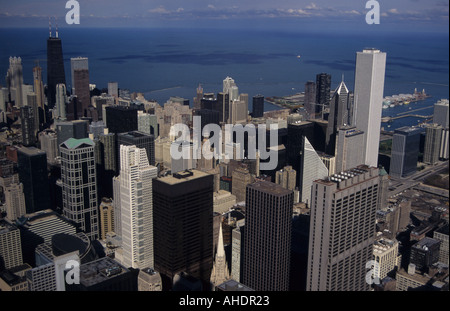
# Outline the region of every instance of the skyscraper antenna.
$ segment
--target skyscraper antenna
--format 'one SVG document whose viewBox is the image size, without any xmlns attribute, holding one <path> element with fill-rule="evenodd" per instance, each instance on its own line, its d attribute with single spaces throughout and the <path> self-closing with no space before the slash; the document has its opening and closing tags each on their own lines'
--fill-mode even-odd
<svg viewBox="0 0 450 311">
<path fill-rule="evenodd" d="M 56 38 L 58 38 L 58 26 L 56 16 L 53 18 L 55 18 L 56 28 Z"/>
<path fill-rule="evenodd" d="M 342 82 L 344 82 L 344 74 L 342 72 Z"/>
</svg>

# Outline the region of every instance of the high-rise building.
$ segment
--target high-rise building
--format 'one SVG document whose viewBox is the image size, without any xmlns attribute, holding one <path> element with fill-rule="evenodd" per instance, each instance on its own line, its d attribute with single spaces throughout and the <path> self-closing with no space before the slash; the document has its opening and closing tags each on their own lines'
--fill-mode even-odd
<svg viewBox="0 0 450 311">
<path fill-rule="evenodd" d="M 440 249 L 441 241 L 433 238 L 428 237 L 424 237 L 424 238 L 417 242 L 411 246 L 410 257 L 410 263 L 415 265 L 416 269 L 424 273 L 428 273 L 428 270 L 431 265 L 439 261 L 439 253 Z"/>
<path fill-rule="evenodd" d="M 138 131 L 151 135 L 153 135 L 156 139 L 159 135 L 159 130 L 157 116 L 153 114 L 146 113 L 142 111 L 138 111 Z"/>
<path fill-rule="evenodd" d="M 175 174 L 153 180 L 153 190 L 154 240 L 155 270 L 159 271 L 161 275 L 169 278 L 170 285 L 176 274 L 184 271 L 194 277 L 209 283 L 213 260 L 213 175 L 196 170 Z"/>
<path fill-rule="evenodd" d="M 19 179 L 23 186 L 25 196 L 26 210 L 27 213 L 32 213 L 50 208 L 51 207 L 50 192 L 47 169 L 47 158 L 46 153 L 35 147 L 22 147 L 17 150 L 18 160 L 18 165 Z"/>
<path fill-rule="evenodd" d="M 433 122 L 437 124 L 442 126 L 445 130 L 445 128 L 449 128 L 449 100 L 447 99 L 441 99 L 434 105 Z"/>
<path fill-rule="evenodd" d="M 263 117 L 264 113 L 264 96 L 262 95 L 255 95 L 254 97 L 253 95 L 252 110 L 252 117 L 255 118 L 259 118 Z"/>
<path fill-rule="evenodd" d="M 400 268 L 400 261 L 401 257 L 399 255 L 399 244 L 397 240 L 391 240 L 382 238 L 375 241 L 373 249 L 373 254 L 374 260 L 379 264 L 374 267 L 374 271 L 373 276 L 379 279 L 380 281 L 389 275 L 396 267 Z"/>
<path fill-rule="evenodd" d="M 37 63 L 37 64 L 33 69 L 33 75 L 34 91 L 36 94 L 37 104 L 39 111 L 39 123 L 40 125 L 46 122 L 46 114 L 45 112 L 46 100 L 44 92 L 44 85 L 42 79 L 42 69 L 39 65 L 39 63 Z"/>
<path fill-rule="evenodd" d="M 19 183 L 15 183 L 8 185 L 4 190 L 7 218 L 12 221 L 14 221 L 21 216 L 25 215 L 26 211 L 25 198 L 23 190 L 23 184 Z"/>
<path fill-rule="evenodd" d="M 3 219 L 0 219 L 0 271 L 4 269 L 9 269 L 23 264 L 22 252 L 21 241 L 21 236 L 20 231 L 13 223 Z"/>
<path fill-rule="evenodd" d="M 242 283 L 256 290 L 263 291 L 285 291 L 289 290 L 290 272 L 291 236 L 293 201 L 293 192 L 273 183 L 265 181 L 258 181 L 252 184 L 246 186 L 247 193 L 246 197 L 245 244 L 243 258 L 243 265 L 241 279 Z"/>
<path fill-rule="evenodd" d="M 55 106 L 56 100 L 56 87 L 58 84 L 62 84 L 66 85 L 66 81 L 64 65 L 64 61 L 62 47 L 62 42 L 60 38 L 58 38 L 58 32 L 56 32 L 56 36 L 52 38 L 52 34 L 50 30 L 49 38 L 47 40 L 47 78 L 48 92 L 47 96 L 49 109 L 51 109 Z"/>
<path fill-rule="evenodd" d="M 122 133 L 117 134 L 117 144 L 116 148 L 118 149 L 118 159 L 117 163 L 120 163 L 120 146 L 123 145 L 129 146 L 134 145 L 138 148 L 144 148 L 146 151 L 147 158 L 150 165 L 155 165 L 155 148 L 154 135 L 147 134 L 143 132 L 141 132 L 137 131 L 133 131 Z"/>
<path fill-rule="evenodd" d="M 116 136 L 114 133 L 110 133 L 106 127 L 101 135 L 100 133 L 98 137 L 95 141 L 95 153 L 98 175 L 98 187 L 99 197 L 112 197 L 113 193 L 112 179 L 116 174 L 117 164 L 116 153 Z"/>
<path fill-rule="evenodd" d="M 236 196 L 236 202 L 245 202 L 246 198 L 246 186 L 254 181 L 254 176 L 250 173 L 248 168 L 243 167 L 239 167 L 233 171 L 232 176 L 232 189 L 231 193 Z"/>
<path fill-rule="evenodd" d="M 75 79 L 76 81 L 75 74 L 75 70 L 89 70 L 88 59 L 87 57 L 73 57 L 75 58 L 70 58 L 71 68 L 71 81 L 72 85 L 71 86 L 71 90 L 72 94 L 77 94 L 76 91 L 76 84 Z"/>
<path fill-rule="evenodd" d="M 316 75 L 316 107 L 315 112 L 319 114 L 320 115 L 322 115 L 324 108 L 328 107 L 330 102 L 331 82 L 331 75 L 326 73 L 321 73 Z"/>
<path fill-rule="evenodd" d="M 77 114 L 76 118 L 78 119 L 82 117 L 87 116 L 87 112 L 88 108 L 91 104 L 90 96 L 89 79 L 89 71 L 87 68 L 79 69 L 75 68 L 73 71 L 73 85 L 72 94 L 77 96 L 78 101 L 77 102 Z M 86 61 L 87 63 L 87 58 Z"/>
<path fill-rule="evenodd" d="M 443 127 L 434 123 L 427 126 L 426 131 L 425 144 L 424 149 L 423 162 L 425 163 L 434 165 L 438 162 L 440 155 L 441 143 Z"/>
<path fill-rule="evenodd" d="M 115 97 L 113 98 L 118 98 L 119 94 L 118 82 L 108 82 L 108 95 Z"/>
<path fill-rule="evenodd" d="M 328 170 L 321 158 L 316 151 L 312 145 L 309 141 L 307 137 L 304 137 L 304 141 L 302 155 L 300 159 L 301 163 L 301 169 L 299 179 L 299 184 L 300 198 L 301 202 L 307 203 L 309 207 L 311 203 L 311 190 L 312 184 L 314 180 L 324 178 L 329 175 Z"/>
<path fill-rule="evenodd" d="M 433 238 L 437 240 L 441 241 L 439 255 L 439 262 L 443 263 L 444 264 L 449 265 L 449 224 L 447 223 L 441 227 L 436 230 L 433 234 Z"/>
<path fill-rule="evenodd" d="M 63 204 L 63 212 L 66 217 L 79 225 L 81 230 L 86 233 L 91 240 L 96 240 L 99 236 L 98 204 L 97 189 L 96 168 L 94 154 L 94 143 L 90 138 L 80 139 L 70 138 L 60 145 L 61 165 L 62 196 Z"/>
<path fill-rule="evenodd" d="M 358 291 L 369 290 L 370 286 L 366 281 L 366 263 L 373 259 L 373 246 L 376 230 L 376 212 L 378 204 L 378 196 L 379 176 L 378 169 L 365 166 L 358 167 L 325 179 L 315 180 L 312 187 L 312 199 L 310 209 L 310 222 L 309 245 L 307 267 L 307 291 Z"/>
<path fill-rule="evenodd" d="M 328 119 L 328 123 L 326 141 L 326 150 L 327 154 L 334 155 L 336 145 L 337 133 L 339 129 L 350 124 L 350 113 L 351 103 L 349 91 L 343 80 L 335 91 L 332 97 L 330 104 L 330 111 Z"/>
<path fill-rule="evenodd" d="M 142 269 L 139 271 L 138 280 L 138 291 L 162 291 L 162 282 L 160 274 L 156 271 L 150 268 L 144 268 L 146 269 Z"/>
<path fill-rule="evenodd" d="M 412 174 L 417 171 L 417 166 L 419 151 L 420 137 L 422 130 L 421 128 L 407 127 L 401 127 L 403 128 L 396 129 L 393 136 L 390 167 L 390 176 L 398 178 L 405 177 Z"/>
<path fill-rule="evenodd" d="M 445 160 L 449 159 L 449 141 L 450 133 L 449 128 L 447 128 L 442 130 L 441 140 L 439 156 L 440 158 Z"/>
<path fill-rule="evenodd" d="M 24 104 L 23 91 L 22 93 L 23 83 L 23 74 L 22 61 L 20 57 L 10 57 L 9 60 L 10 65 L 7 73 L 6 80 L 9 93 L 10 100 L 14 101 L 16 108 L 21 108 Z"/>
<path fill-rule="evenodd" d="M 74 121 L 56 121 L 55 124 L 56 129 L 57 137 L 58 148 L 64 142 L 70 138 L 81 139 L 88 137 L 88 120 L 76 120 Z"/>
<path fill-rule="evenodd" d="M 35 124 L 35 120 L 34 116 L 35 112 L 33 111 L 32 107 L 28 106 L 24 106 L 20 107 L 20 114 L 22 134 L 22 144 L 25 146 L 35 146 L 37 138 L 36 137 Z"/>
<path fill-rule="evenodd" d="M 364 151 L 361 147 L 364 143 L 364 132 L 361 131 L 354 127 L 347 126 L 342 128 L 338 130 L 336 138 L 336 152 L 335 150 L 336 158 L 336 165 L 335 172 L 341 172 L 365 163 Z"/>
<path fill-rule="evenodd" d="M 108 198 L 102 198 L 99 209 L 100 219 L 100 239 L 105 240 L 106 240 L 106 235 L 110 232 L 114 232 L 114 212 L 112 200 Z"/>
<path fill-rule="evenodd" d="M 229 113 L 229 93 L 219 92 L 217 95 L 217 110 L 219 110 L 219 114 L 220 122 L 228 123 Z"/>
<path fill-rule="evenodd" d="M 309 119 L 315 119 L 316 115 L 316 85 L 314 81 L 307 81 L 305 84 L 304 106 L 304 107 L 309 116 Z"/>
<path fill-rule="evenodd" d="M 369 166 L 378 167 L 378 156 L 380 137 L 381 120 L 384 89 L 386 58 L 386 53 L 380 51 L 375 49 L 365 49 L 361 52 L 357 52 L 356 60 L 354 96 L 355 101 L 354 108 L 354 125 L 365 133 L 365 141 L 363 147 L 365 154 L 365 164 Z"/>
<path fill-rule="evenodd" d="M 150 165 L 145 149 L 134 146 L 121 145 L 120 150 L 120 200 L 122 230 L 121 232 L 123 244 L 123 264 L 128 267 L 143 269 L 144 268 L 154 268 L 154 255 L 153 250 L 154 240 L 153 228 L 154 224 L 153 217 L 153 198 L 152 187 L 153 179 L 157 177 L 157 168 Z"/>
<path fill-rule="evenodd" d="M 66 120 L 67 118 L 66 109 L 66 105 L 68 102 L 67 92 L 66 87 L 64 84 L 57 84 L 56 87 L 56 103 L 55 101 L 56 109 L 55 119 Z"/>
<path fill-rule="evenodd" d="M 106 126 L 109 130 L 109 132 L 117 134 L 120 133 L 135 131 L 138 129 L 138 108 L 133 106 L 107 106 L 105 112 L 106 110 Z"/>
<path fill-rule="evenodd" d="M 275 179 L 275 183 L 281 185 L 283 188 L 291 190 L 295 190 L 296 180 L 297 176 L 296 171 L 291 167 L 293 166 L 287 166 L 282 169 L 276 172 Z"/>
</svg>

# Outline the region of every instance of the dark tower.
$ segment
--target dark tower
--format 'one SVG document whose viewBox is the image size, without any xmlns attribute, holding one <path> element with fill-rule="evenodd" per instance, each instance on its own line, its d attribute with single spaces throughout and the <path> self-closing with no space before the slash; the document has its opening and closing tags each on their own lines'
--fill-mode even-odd
<svg viewBox="0 0 450 311">
<path fill-rule="evenodd" d="M 50 26 L 49 37 L 47 40 L 47 77 L 48 91 L 47 95 L 48 99 L 48 105 L 50 109 L 53 108 L 56 102 L 56 85 L 61 83 L 62 84 L 66 84 L 63 55 L 62 48 L 62 43 L 60 38 L 58 38 L 58 31 L 56 28 L 56 36 L 52 38 L 51 28 Z"/>
<path fill-rule="evenodd" d="M 263 117 L 264 111 L 264 96 L 262 95 L 257 95 L 253 97 L 253 101 L 252 116 L 254 118 L 258 118 Z"/>
<path fill-rule="evenodd" d="M 326 73 L 321 73 L 316 75 L 316 113 L 322 114 L 324 107 L 328 107 L 329 105 L 330 100 L 331 80 L 331 75 Z"/>
</svg>

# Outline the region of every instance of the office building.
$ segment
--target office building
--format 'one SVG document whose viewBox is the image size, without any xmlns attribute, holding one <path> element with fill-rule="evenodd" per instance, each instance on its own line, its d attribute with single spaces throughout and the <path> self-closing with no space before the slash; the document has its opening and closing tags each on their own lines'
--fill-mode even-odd
<svg viewBox="0 0 450 311">
<path fill-rule="evenodd" d="M 25 198 L 23 190 L 23 184 L 19 183 L 13 183 L 4 188 L 4 192 L 6 208 L 6 216 L 9 220 L 14 221 L 21 216 L 25 215 L 26 211 Z"/>
<path fill-rule="evenodd" d="M 63 204 L 63 213 L 66 217 L 79 225 L 81 230 L 87 234 L 92 241 L 99 238 L 99 230 L 98 207 L 96 169 L 94 154 L 94 143 L 90 138 L 80 139 L 70 138 L 60 145 L 61 165 L 62 196 Z"/>
<path fill-rule="evenodd" d="M 275 183 L 281 185 L 283 188 L 291 190 L 295 190 L 296 179 L 297 177 L 296 171 L 291 167 L 293 166 L 287 166 L 282 169 L 276 172 L 275 179 Z"/>
<path fill-rule="evenodd" d="M 263 117 L 264 113 L 264 96 L 262 95 L 255 95 L 254 97 L 253 95 L 252 108 L 252 117 L 255 118 L 259 118 Z"/>
<path fill-rule="evenodd" d="M 6 81 L 7 86 L 9 93 L 10 100 L 13 101 L 16 107 L 20 108 L 25 105 L 24 102 L 22 87 L 23 89 L 23 76 L 22 59 L 19 57 L 9 57 L 9 68 L 7 72 Z"/>
<path fill-rule="evenodd" d="M 52 164 L 56 163 L 57 159 L 59 156 L 58 152 L 57 135 L 55 131 L 53 130 L 45 130 L 39 133 L 40 149 L 46 153 L 47 159 L 47 163 Z"/>
<path fill-rule="evenodd" d="M 402 127 L 395 130 L 392 142 L 392 146 L 390 168 L 389 172 L 392 177 L 399 178 L 406 177 L 416 172 L 419 153 L 420 137 L 422 130 L 421 128 L 407 127 Z"/>
<path fill-rule="evenodd" d="M 22 131 L 22 144 L 27 147 L 36 145 L 37 138 L 36 136 L 37 132 L 35 129 L 35 120 L 34 116 L 36 112 L 34 111 L 32 107 L 28 106 L 24 106 L 20 108 L 21 129 Z"/>
<path fill-rule="evenodd" d="M 159 135 L 159 128 L 156 114 L 152 114 L 146 113 L 142 111 L 138 111 L 138 131 L 141 132 L 151 135 L 153 135 L 156 139 Z"/>
<path fill-rule="evenodd" d="M 433 165 L 438 163 L 440 155 L 441 144 L 443 127 L 435 123 L 427 126 L 426 131 L 424 151 L 423 160 L 424 163 Z"/>
<path fill-rule="evenodd" d="M 71 90 L 72 94 L 77 94 L 76 91 L 76 84 L 75 71 L 78 70 L 89 70 L 88 59 L 87 57 L 73 57 L 75 58 L 70 58 L 71 68 L 71 81 L 72 85 Z"/>
<path fill-rule="evenodd" d="M 434 106 L 433 119 L 433 123 L 437 124 L 441 126 L 445 129 L 445 128 L 449 128 L 449 100 L 447 99 L 440 99 Z"/>
<path fill-rule="evenodd" d="M 42 124 L 46 123 L 46 115 L 45 111 L 46 101 L 44 90 L 44 84 L 42 80 L 42 67 L 39 66 L 38 62 L 34 68 L 33 66 L 33 75 L 34 91 L 36 95 L 36 100 L 39 111 L 39 125 L 41 129 Z"/>
<path fill-rule="evenodd" d="M 364 132 L 361 131 L 354 127 L 347 126 L 339 129 L 337 133 L 336 140 L 336 149 L 335 153 L 336 163 L 335 172 L 342 172 L 355 167 L 365 163 L 364 149 L 360 147 L 364 145 Z"/>
<path fill-rule="evenodd" d="M 118 82 L 108 82 L 108 95 L 115 97 L 113 98 L 118 98 L 119 94 Z"/>
<path fill-rule="evenodd" d="M 441 241 L 433 238 L 428 237 L 424 237 L 424 238 L 417 242 L 411 246 L 410 257 L 410 263 L 415 265 L 416 269 L 424 273 L 428 273 L 429 267 L 439 261 L 440 249 Z"/>
<path fill-rule="evenodd" d="M 35 147 L 22 147 L 17 150 L 18 160 L 18 167 L 19 179 L 23 186 L 23 190 L 25 195 L 26 211 L 27 213 L 31 213 L 47 209 L 51 207 L 50 192 L 47 169 L 47 158 L 46 153 Z"/>
<path fill-rule="evenodd" d="M 72 121 L 55 121 L 55 127 L 57 136 L 58 150 L 59 150 L 61 144 L 67 140 L 71 138 L 78 139 L 88 138 L 88 126 L 89 122 L 86 120 L 76 120 Z"/>
<path fill-rule="evenodd" d="M 241 282 L 247 286 L 259 291 L 285 291 L 289 290 L 290 272 L 291 236 L 291 228 L 293 204 L 293 192 L 273 183 L 265 181 L 258 181 L 252 184 L 246 186 L 247 193 L 246 197 L 245 244 L 243 256 L 243 265 L 242 269 Z"/>
<path fill-rule="evenodd" d="M 155 165 L 155 146 L 154 135 L 143 133 L 145 132 L 141 132 L 137 131 L 133 131 L 122 133 L 117 134 L 117 144 L 116 148 L 118 149 L 118 163 L 120 163 L 120 146 L 123 145 L 129 146 L 134 145 L 138 148 L 142 148 L 146 150 L 147 158 L 150 165 Z"/>
<path fill-rule="evenodd" d="M 154 243 L 155 265 L 155 270 L 159 271 L 161 275 L 169 279 L 171 285 L 176 274 L 184 271 L 194 277 L 209 283 L 210 279 L 213 260 L 213 175 L 196 170 L 170 175 L 153 180 Z"/>
<path fill-rule="evenodd" d="M 89 69 L 74 69 L 73 71 L 74 79 L 73 84 L 72 95 L 76 95 L 78 100 L 77 103 L 77 114 L 75 119 L 79 119 L 83 117 L 88 116 L 87 111 L 91 104 L 89 82 Z"/>
<path fill-rule="evenodd" d="M 241 278 L 241 273 L 243 265 L 242 263 L 243 255 L 244 244 L 245 222 L 245 218 L 243 220 L 236 222 L 236 227 L 232 231 L 232 237 L 231 266 L 231 278 L 239 282 Z"/>
<path fill-rule="evenodd" d="M 0 222 L 0 271 L 4 269 L 9 269 L 23 264 L 22 252 L 21 239 L 21 232 L 13 223 L 3 219 L 1 219 Z"/>
<path fill-rule="evenodd" d="M 106 240 L 106 237 L 109 232 L 114 232 L 114 210 L 112 200 L 108 198 L 102 198 L 99 209 L 100 221 L 100 239 L 105 240 Z"/>
<path fill-rule="evenodd" d="M 312 145 L 309 141 L 307 137 L 304 137 L 304 148 L 300 159 L 301 163 L 301 169 L 299 179 L 300 201 L 310 205 L 312 200 L 311 193 L 311 187 L 314 180 L 324 178 L 329 175 L 327 168 L 318 154 Z"/>
<path fill-rule="evenodd" d="M 236 196 L 236 201 L 239 202 L 245 202 L 246 198 L 246 186 L 251 183 L 254 182 L 254 176 L 250 173 L 248 168 L 244 167 L 239 167 L 233 171 L 232 176 L 232 189 L 231 193 Z"/>
<path fill-rule="evenodd" d="M 309 117 L 308 119 L 315 119 L 316 115 L 316 83 L 313 81 L 308 81 L 305 83 L 304 102 L 304 107 Z"/>
<path fill-rule="evenodd" d="M 32 267 L 27 264 L 22 265 L 18 266 L 11 269 L 7 269 L 0 272 L 0 291 L 8 292 L 9 291 L 13 292 L 18 291 L 28 291 L 28 285 L 25 274 L 28 269 L 29 271 Z"/>
<path fill-rule="evenodd" d="M 355 79 L 354 96 L 355 100 L 354 115 L 354 126 L 365 133 L 365 141 L 363 147 L 365 154 L 365 164 L 369 166 L 378 167 L 378 156 L 380 137 L 381 120 L 384 89 L 385 72 L 386 62 L 386 53 L 380 51 L 375 49 L 365 49 L 361 52 L 357 52 L 356 58 Z"/>
<path fill-rule="evenodd" d="M 139 271 L 138 280 L 138 291 L 162 291 L 162 282 L 160 274 L 156 271 L 150 268 L 144 268 L 146 269 L 142 269 Z"/>
<path fill-rule="evenodd" d="M 350 115 L 351 103 L 349 91 L 343 80 L 335 91 L 330 102 L 330 112 L 328 118 L 328 124 L 326 138 L 326 152 L 331 155 L 335 155 L 335 151 L 337 135 L 339 129 L 350 124 Z"/>
<path fill-rule="evenodd" d="M 120 133 L 135 131 L 138 129 L 138 108 L 134 106 L 107 106 L 105 112 L 106 110 L 106 121 L 106 126 L 109 130 L 109 132 L 117 134 Z"/>
<path fill-rule="evenodd" d="M 399 256 L 399 245 L 398 241 L 394 240 L 384 239 L 386 238 L 380 238 L 375 241 L 373 248 L 373 256 L 374 260 L 379 264 L 374 267 L 374 272 L 373 277 L 379 279 L 380 281 L 386 277 L 397 268 L 401 267 L 400 266 L 401 256 Z"/>
<path fill-rule="evenodd" d="M 440 152 L 439 157 L 444 160 L 448 160 L 449 158 L 449 144 L 450 132 L 448 128 L 444 129 L 443 129 L 441 137 Z"/>
<path fill-rule="evenodd" d="M 55 105 L 56 103 L 56 108 L 55 119 L 61 120 L 63 121 L 67 120 L 67 117 L 66 106 L 68 102 L 67 92 L 66 87 L 64 84 L 57 84 L 56 87 L 56 99 Z"/>
<path fill-rule="evenodd" d="M 47 78 L 48 92 L 47 97 L 49 110 L 55 106 L 56 100 L 56 87 L 58 84 L 62 84 L 66 85 L 65 71 L 64 66 L 64 61 L 62 47 L 62 42 L 60 38 L 58 38 L 58 32 L 56 32 L 56 36 L 52 38 L 52 34 L 50 30 L 50 35 L 47 41 Z"/>
<path fill-rule="evenodd" d="M 331 75 L 326 73 L 321 73 L 316 75 L 316 107 L 315 111 L 318 115 L 323 117 L 323 109 L 329 107 L 330 100 L 331 86 Z"/>
<path fill-rule="evenodd" d="M 379 173 L 377 168 L 370 168 L 366 166 L 361 166 L 323 179 L 315 180 L 312 187 L 312 199 L 310 209 L 310 224 L 307 269 L 307 291 L 366 291 L 371 287 L 366 281 L 366 263 L 373 259 L 373 245 L 375 237 L 376 215 L 378 202 Z"/>
<path fill-rule="evenodd" d="M 120 204 L 122 228 L 121 233 L 123 244 L 123 258 L 122 262 L 125 266 L 142 269 L 154 266 L 153 239 L 153 198 L 152 187 L 153 179 L 157 177 L 157 168 L 150 165 L 145 149 L 134 146 L 121 145 L 120 150 Z"/>
<path fill-rule="evenodd" d="M 433 238 L 442 242 L 440 244 L 439 258 L 439 262 L 443 263 L 444 264 L 449 265 L 449 225 L 447 222 L 447 224 L 443 226 L 436 230 L 433 234 Z"/>
</svg>

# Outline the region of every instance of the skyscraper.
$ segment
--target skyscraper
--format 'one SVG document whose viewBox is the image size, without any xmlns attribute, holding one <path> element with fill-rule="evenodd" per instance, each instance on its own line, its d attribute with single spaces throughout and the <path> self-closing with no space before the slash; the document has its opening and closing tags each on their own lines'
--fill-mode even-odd
<svg viewBox="0 0 450 311">
<path fill-rule="evenodd" d="M 258 291 L 287 291 L 289 287 L 290 261 L 291 245 L 291 227 L 293 203 L 293 192 L 273 183 L 265 181 L 258 181 L 252 184 L 246 186 L 247 193 L 246 198 L 245 242 L 242 273 L 241 278 L 242 283 Z"/>
<path fill-rule="evenodd" d="M 354 114 L 354 125 L 365 133 L 365 141 L 363 146 L 365 153 L 365 165 L 378 167 L 378 154 L 380 138 L 380 133 L 385 74 L 386 58 L 386 53 L 380 51 L 375 49 L 365 49 L 361 52 L 357 52 L 356 59 L 355 80 L 354 97 L 355 101 Z"/>
<path fill-rule="evenodd" d="M 308 114 L 310 119 L 314 119 L 316 115 L 316 85 L 314 81 L 307 81 L 305 84 L 304 106 L 305 109 Z"/>
<path fill-rule="evenodd" d="M 56 103 L 55 101 L 56 107 L 56 113 L 55 117 L 56 119 L 65 120 L 67 119 L 66 112 L 66 105 L 68 101 L 66 86 L 63 84 L 57 84 L 56 89 Z"/>
<path fill-rule="evenodd" d="M 153 237 L 153 202 L 152 183 L 153 179 L 157 177 L 157 168 L 150 165 L 147 156 L 145 149 L 134 146 L 121 145 L 120 150 L 120 188 L 122 233 L 123 249 L 123 264 L 128 267 L 143 269 L 144 268 L 154 268 Z"/>
<path fill-rule="evenodd" d="M 37 101 L 37 105 L 39 110 L 39 118 L 40 122 L 39 124 L 45 123 L 46 121 L 45 114 L 46 116 L 45 110 L 46 100 L 45 102 L 44 85 L 42 79 L 42 69 L 39 65 L 38 62 L 35 67 L 33 69 L 33 73 L 34 91 L 36 94 Z"/>
<path fill-rule="evenodd" d="M 89 76 L 88 58 L 84 57 L 77 57 L 75 58 L 71 58 L 71 66 L 72 88 L 72 95 L 77 95 L 78 101 L 77 114 L 77 118 L 80 118 L 86 115 L 86 112 L 91 103 L 90 102 Z"/>
<path fill-rule="evenodd" d="M 437 124 L 442 126 L 445 130 L 445 128 L 449 128 L 449 100 L 447 99 L 441 99 L 434 105 L 433 122 Z"/>
<path fill-rule="evenodd" d="M 49 108 L 51 109 L 55 106 L 56 100 L 56 87 L 58 84 L 62 84 L 66 85 L 66 82 L 64 66 L 64 61 L 62 47 L 62 42 L 60 38 L 58 38 L 58 32 L 56 32 L 56 36 L 52 38 L 52 34 L 50 30 L 49 38 L 47 40 L 47 79 L 48 91 L 47 95 L 48 103 Z"/>
<path fill-rule="evenodd" d="M 22 107 L 24 104 L 23 94 L 22 90 L 23 84 L 23 76 L 22 61 L 20 57 L 10 57 L 9 60 L 10 65 L 7 74 L 6 79 L 7 85 L 9 92 L 10 100 L 15 102 L 15 106 L 18 108 Z"/>
<path fill-rule="evenodd" d="M 107 198 L 102 198 L 102 200 L 99 208 L 100 224 L 100 237 L 102 240 L 106 240 L 106 235 L 110 232 L 114 232 L 114 211 L 113 207 L 112 200 Z"/>
<path fill-rule="evenodd" d="M 401 178 L 412 174 L 417 171 L 417 165 L 419 153 L 420 137 L 422 130 L 421 128 L 403 127 L 402 128 L 396 129 L 393 136 L 392 145 L 390 168 L 389 174 L 393 177 Z"/>
<path fill-rule="evenodd" d="M 88 138 L 82 139 L 78 139 L 70 138 L 60 145 L 61 162 L 61 174 L 62 188 L 63 212 L 66 217 L 79 225 L 81 230 L 86 233 L 91 240 L 98 239 L 99 235 L 98 206 L 97 189 L 96 170 L 94 154 L 94 142 Z"/>
<path fill-rule="evenodd" d="M 18 163 L 19 181 L 23 184 L 26 206 L 26 213 L 32 213 L 47 209 L 51 207 L 50 194 L 47 169 L 47 160 L 46 153 L 34 147 L 23 147 L 18 149 L 17 153 L 18 157 Z"/>
<path fill-rule="evenodd" d="M 213 260 L 213 175 L 196 170 L 175 174 L 153 180 L 154 224 L 154 241 L 155 269 L 172 282 L 176 274 L 184 271 L 194 277 L 209 283 Z"/>
<path fill-rule="evenodd" d="M 438 162 L 440 154 L 441 141 L 443 128 L 439 125 L 435 124 L 431 124 L 427 126 L 426 130 L 425 145 L 424 149 L 423 162 L 425 163 L 434 165 Z"/>
<path fill-rule="evenodd" d="M 116 146 L 118 153 L 118 159 L 117 163 L 120 163 L 120 146 L 123 145 L 128 145 L 126 146 L 134 145 L 138 148 L 144 148 L 146 151 L 147 158 L 150 165 L 155 165 L 155 148 L 154 135 L 152 135 L 137 131 L 132 131 L 128 132 L 122 133 L 117 134 L 117 146 Z"/>
<path fill-rule="evenodd" d="M 26 215 L 25 197 L 23 191 L 23 184 L 19 183 L 11 183 L 10 185 L 4 188 L 5 202 L 6 206 L 7 218 L 12 221 L 14 221 L 21 216 Z"/>
<path fill-rule="evenodd" d="M 364 151 L 361 147 L 364 143 L 364 133 L 356 128 L 354 127 L 346 126 L 339 129 L 336 137 L 336 151 L 335 153 L 336 163 L 335 172 L 342 172 L 347 170 L 358 166 L 364 163 L 365 160 L 364 155 Z"/>
<path fill-rule="evenodd" d="M 36 137 L 35 124 L 35 120 L 34 116 L 35 112 L 33 111 L 32 107 L 28 106 L 22 106 L 24 107 L 20 107 L 20 114 L 22 134 L 22 144 L 25 146 L 35 146 L 37 138 Z"/>
<path fill-rule="evenodd" d="M 376 213 L 378 202 L 378 190 L 379 178 L 378 169 L 365 166 L 358 167 L 325 179 L 320 179 L 313 182 L 311 208 L 308 258 L 307 265 L 307 291 L 362 291 L 369 290 L 370 286 L 366 281 L 366 265 L 373 257 L 373 245 L 375 237 Z"/>
<path fill-rule="evenodd" d="M 331 75 L 326 73 L 321 73 L 316 75 L 316 107 L 315 112 L 320 114 L 321 115 L 323 111 L 323 109 L 328 107 L 329 105 L 330 100 L 331 82 Z"/>
<path fill-rule="evenodd" d="M 326 152 L 330 155 L 334 155 L 336 143 L 336 137 L 338 130 L 342 127 L 350 124 L 350 108 L 351 104 L 349 91 L 343 80 L 335 91 L 330 103 L 330 113 L 328 119 L 328 123 L 326 141 Z"/>
<path fill-rule="evenodd" d="M 15 225 L 8 221 L 1 219 L 0 222 L 0 270 L 13 268 L 22 264 L 23 262 L 22 256 L 21 237 L 21 232 Z"/>
<path fill-rule="evenodd" d="M 264 96 L 262 95 L 254 95 L 253 98 L 252 117 L 254 118 L 258 118 L 263 117 L 264 113 Z"/>
<path fill-rule="evenodd" d="M 137 107 L 127 106 L 107 106 L 105 112 L 106 110 L 106 126 L 111 133 L 121 133 L 135 131 L 138 129 L 138 111 Z"/>
</svg>

